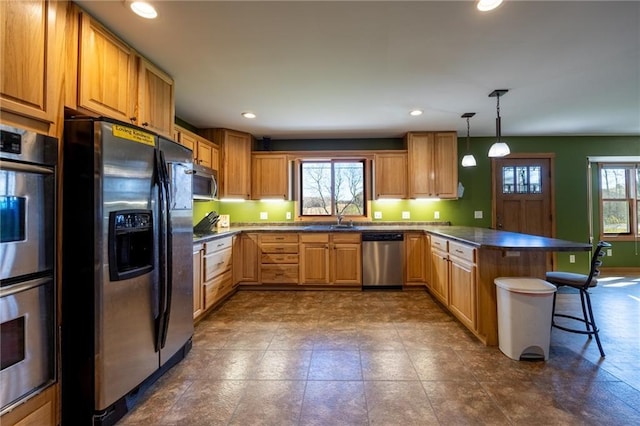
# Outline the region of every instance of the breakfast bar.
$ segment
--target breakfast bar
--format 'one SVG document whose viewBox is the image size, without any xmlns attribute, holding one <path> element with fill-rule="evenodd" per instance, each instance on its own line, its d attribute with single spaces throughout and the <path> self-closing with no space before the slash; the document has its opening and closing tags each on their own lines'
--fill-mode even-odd
<svg viewBox="0 0 640 426">
<path fill-rule="evenodd" d="M 494 280 L 498 277 L 531 277 L 544 279 L 546 271 L 552 269 L 550 253 L 565 251 L 591 251 L 591 244 L 497 230 L 471 227 L 447 226 L 427 229 L 427 233 L 431 235 L 432 243 L 441 239 L 452 243 L 456 250 L 463 251 L 457 247 L 472 247 L 474 255 L 472 260 L 475 266 L 470 274 L 468 301 L 468 316 L 462 317 L 456 308 L 455 291 L 461 280 L 451 283 L 449 308 L 485 345 L 494 346 L 498 344 L 496 291 Z M 449 254 L 452 259 L 456 257 L 450 250 Z"/>
</svg>

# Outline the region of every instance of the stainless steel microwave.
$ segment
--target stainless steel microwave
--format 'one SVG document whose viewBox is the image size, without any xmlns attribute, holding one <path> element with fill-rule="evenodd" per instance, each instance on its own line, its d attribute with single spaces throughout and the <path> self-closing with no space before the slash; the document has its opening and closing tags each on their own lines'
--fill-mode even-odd
<svg viewBox="0 0 640 426">
<path fill-rule="evenodd" d="M 194 199 L 207 200 L 216 200 L 218 195 L 217 171 L 199 165 L 193 164 L 193 178 L 192 182 L 193 196 Z"/>
</svg>

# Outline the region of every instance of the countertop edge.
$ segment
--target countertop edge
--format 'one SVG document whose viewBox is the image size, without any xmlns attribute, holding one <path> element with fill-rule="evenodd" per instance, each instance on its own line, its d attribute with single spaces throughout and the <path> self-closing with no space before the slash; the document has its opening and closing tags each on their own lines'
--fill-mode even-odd
<svg viewBox="0 0 640 426">
<path fill-rule="evenodd" d="M 372 225 L 363 226 L 352 229 L 329 230 L 315 229 L 305 229 L 305 225 L 278 225 L 272 226 L 267 224 L 252 226 L 238 226 L 220 229 L 214 234 L 193 238 L 194 244 L 201 243 L 235 235 L 245 232 L 265 233 L 270 232 L 354 232 L 358 233 L 386 231 L 397 232 L 422 232 L 443 237 L 449 239 L 481 249 L 512 251 L 554 251 L 558 252 L 577 251 L 589 251 L 593 249 L 591 244 L 538 236 L 484 228 L 461 226 L 414 224 Z"/>
</svg>

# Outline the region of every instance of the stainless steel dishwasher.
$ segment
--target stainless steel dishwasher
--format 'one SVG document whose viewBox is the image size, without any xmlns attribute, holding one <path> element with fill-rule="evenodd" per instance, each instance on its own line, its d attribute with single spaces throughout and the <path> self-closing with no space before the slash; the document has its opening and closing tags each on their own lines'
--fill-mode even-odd
<svg viewBox="0 0 640 426">
<path fill-rule="evenodd" d="M 362 289 L 401 289 L 403 284 L 403 243 L 404 237 L 402 232 L 362 232 L 362 265 L 363 269 L 362 278 L 363 282 Z"/>
</svg>

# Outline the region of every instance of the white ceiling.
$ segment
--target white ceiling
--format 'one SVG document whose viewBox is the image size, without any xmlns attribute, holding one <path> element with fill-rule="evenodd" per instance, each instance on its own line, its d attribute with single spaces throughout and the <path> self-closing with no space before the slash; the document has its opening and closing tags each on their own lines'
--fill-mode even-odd
<svg viewBox="0 0 640 426">
<path fill-rule="evenodd" d="M 503 136 L 578 135 L 640 135 L 640 1 L 507 1 L 491 13 L 478 12 L 473 1 L 152 1 L 160 16 L 151 22 L 131 14 L 122 0 L 110 1 L 80 1 L 76 2 L 145 56 L 175 78 L 176 116 L 199 128 L 227 127 L 277 139 L 323 138 L 398 137 L 411 130 L 457 130 L 460 136 L 466 135 L 465 112 L 477 112 L 470 122 L 472 136 L 495 136 L 496 98 L 487 97 L 494 89 L 509 89 L 500 100 Z M 244 111 L 256 112 L 257 118 L 248 121 L 239 114 Z M 407 113 L 414 108 L 424 109 L 423 116 L 412 117 Z"/>
</svg>

